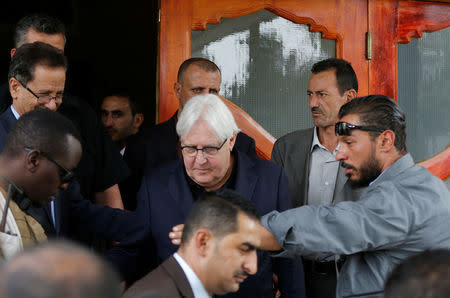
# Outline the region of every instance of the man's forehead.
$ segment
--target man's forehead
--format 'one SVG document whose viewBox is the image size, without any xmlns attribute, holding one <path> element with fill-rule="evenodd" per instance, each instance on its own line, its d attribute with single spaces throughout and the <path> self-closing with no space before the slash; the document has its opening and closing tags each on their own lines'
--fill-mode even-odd
<svg viewBox="0 0 450 298">
<path fill-rule="evenodd" d="M 217 136 L 215 132 L 207 121 L 201 118 L 199 118 L 192 126 L 185 136 L 182 136 L 182 140 L 188 139 L 193 140 L 200 138 L 203 139 L 207 139 L 213 142 L 219 141 L 219 137 Z"/>
<path fill-rule="evenodd" d="M 324 90 L 328 88 L 338 87 L 337 83 L 336 72 L 334 69 L 330 69 L 320 72 L 316 73 L 312 73 L 309 81 L 308 88 L 312 87 L 311 85 L 313 82 L 315 88 Z"/>
<path fill-rule="evenodd" d="M 241 212 L 238 214 L 238 218 L 239 228 L 238 233 L 239 233 L 243 243 L 248 243 L 256 247 L 260 245 L 258 236 L 257 238 L 258 233 L 256 233 L 256 229 L 258 228 L 259 222 L 256 218 L 253 218 Z"/>
<path fill-rule="evenodd" d="M 199 66 L 195 64 L 192 64 L 186 69 L 182 76 L 181 80 L 192 79 L 197 77 L 201 77 L 209 79 L 217 79 L 217 83 L 220 84 L 221 82 L 221 76 L 219 70 L 213 71 L 206 70 Z"/>
<path fill-rule="evenodd" d="M 62 33 L 49 34 L 41 32 L 36 31 L 34 28 L 30 28 L 27 32 L 26 37 L 26 43 L 42 42 L 50 45 L 64 52 L 64 48 L 65 44 L 64 37 Z"/>
<path fill-rule="evenodd" d="M 128 98 L 124 96 L 109 96 L 105 97 L 102 103 L 102 108 L 116 109 L 120 109 L 122 110 L 130 107 Z"/>
<path fill-rule="evenodd" d="M 350 124 L 357 125 L 361 125 L 360 120 L 360 119 L 359 115 L 355 114 L 348 114 L 339 119 L 339 122 L 346 122 Z"/>
</svg>

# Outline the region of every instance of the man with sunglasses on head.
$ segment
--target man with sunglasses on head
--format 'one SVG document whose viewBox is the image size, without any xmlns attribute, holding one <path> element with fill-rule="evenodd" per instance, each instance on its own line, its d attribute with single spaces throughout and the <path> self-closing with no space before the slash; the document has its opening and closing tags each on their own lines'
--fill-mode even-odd
<svg viewBox="0 0 450 298">
<path fill-rule="evenodd" d="M 382 294 L 386 277 L 398 263 L 410 256 L 429 249 L 450 248 L 450 194 L 443 181 L 432 175 L 427 169 L 415 164 L 411 156 L 406 149 L 406 126 L 405 115 L 398 105 L 390 98 L 380 95 L 372 95 L 351 100 L 341 108 L 339 114 L 339 121 L 335 126 L 335 132 L 339 139 L 340 146 L 336 156 L 352 184 L 367 187 L 356 202 L 351 201 L 341 202 L 333 206 L 307 206 L 289 210 L 281 213 L 275 211 L 263 217 L 262 222 L 267 229 L 261 227 L 262 249 L 275 250 L 284 249 L 279 256 L 302 255 L 317 259 L 327 255 L 346 254 L 347 258 L 339 274 L 336 293 L 336 297 L 377 297 Z"/>
<path fill-rule="evenodd" d="M 66 59 L 60 50 L 45 43 L 36 42 L 30 44 L 26 44 L 17 49 L 11 61 L 8 76 L 11 96 L 13 100 L 12 104 L 0 117 L 0 151 L 3 150 L 8 135 L 18 120 L 29 111 L 44 109 L 55 111 L 61 105 L 67 65 Z M 83 199 L 78 181 L 72 181 L 69 185 L 67 190 L 58 195 L 57 199 L 42 206 L 43 215 L 38 220 L 44 228 L 47 236 L 66 237 L 76 240 L 80 240 L 77 231 L 88 231 L 113 241 L 122 241 L 126 238 L 130 239 L 139 234 L 140 224 L 131 213 L 93 203 L 88 200 Z M 59 167 L 62 181 L 66 184 L 72 180 L 75 174 L 68 170 L 51 155 L 44 151 L 40 154 Z M 24 151 L 31 151 L 35 148 L 27 146 Z M 87 150 L 83 148 L 83 155 Z"/>
<path fill-rule="evenodd" d="M 341 106 L 356 97 L 358 89 L 358 83 L 356 75 L 350 63 L 342 59 L 330 58 L 316 63 L 312 66 L 307 92 L 311 112 L 314 124 L 313 128 L 294 131 L 278 139 L 274 145 L 271 160 L 283 168 L 288 178 L 293 207 L 308 205 L 332 205 L 342 201 L 357 200 L 362 190 L 348 185 L 344 170 L 335 156 L 339 148 L 338 139 L 334 131 L 334 126 L 338 119 L 338 113 Z M 303 257 L 303 263 L 307 296 L 319 298 L 334 298 L 337 277 L 336 272 L 336 266 L 341 266 L 344 258 L 343 256 L 332 256 L 334 257 L 318 260 L 313 260 Z"/>
</svg>

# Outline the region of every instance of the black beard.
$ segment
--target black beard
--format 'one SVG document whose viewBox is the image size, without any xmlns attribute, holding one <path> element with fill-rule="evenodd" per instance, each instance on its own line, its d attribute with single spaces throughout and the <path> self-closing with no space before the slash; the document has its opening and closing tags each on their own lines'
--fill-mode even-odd
<svg viewBox="0 0 450 298">
<path fill-rule="evenodd" d="M 349 182 L 352 187 L 366 187 L 380 175 L 382 171 L 380 166 L 378 162 L 374 157 L 375 156 L 371 156 L 366 164 L 362 166 L 359 170 L 360 176 L 361 178 L 357 180 L 353 180 L 349 179 Z M 355 169 L 354 167 L 348 164 L 344 163 L 341 165 L 345 168 L 351 168 Z M 347 177 L 351 177 L 350 173 L 349 175 L 348 173 Z"/>
</svg>

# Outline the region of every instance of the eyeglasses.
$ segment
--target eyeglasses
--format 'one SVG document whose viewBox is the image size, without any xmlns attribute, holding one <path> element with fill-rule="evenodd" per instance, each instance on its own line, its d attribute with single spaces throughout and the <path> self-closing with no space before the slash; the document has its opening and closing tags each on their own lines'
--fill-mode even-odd
<svg viewBox="0 0 450 298">
<path fill-rule="evenodd" d="M 202 148 L 198 148 L 195 146 L 181 146 L 181 149 L 183 153 L 190 157 L 192 157 L 196 156 L 198 151 L 202 151 L 204 155 L 209 156 L 213 156 L 217 154 L 220 149 L 221 149 L 228 139 L 227 139 L 218 147 L 210 146 L 206 146 Z"/>
<path fill-rule="evenodd" d="M 72 181 L 74 177 L 74 173 L 64 167 L 59 163 L 48 155 L 43 152 L 41 152 L 38 150 L 36 150 L 41 155 L 47 159 L 48 160 L 52 162 L 56 165 L 57 165 L 60 170 L 60 178 L 62 183 L 68 183 Z M 24 150 L 28 152 L 34 151 L 36 149 L 28 148 L 30 147 L 25 147 Z"/>
<path fill-rule="evenodd" d="M 335 134 L 338 135 L 350 135 L 350 130 L 355 129 L 357 129 L 365 131 L 383 132 L 385 130 L 383 129 L 371 126 L 359 126 L 355 125 L 345 122 L 337 122 L 335 125 Z"/>
<path fill-rule="evenodd" d="M 62 100 L 63 96 L 63 94 L 57 94 L 56 96 L 52 96 L 47 94 L 43 95 L 38 95 L 30 89 L 24 84 L 19 80 L 16 78 L 15 78 L 21 85 L 24 88 L 32 94 L 37 99 L 40 104 L 46 104 L 50 102 L 51 100 L 58 101 Z"/>
</svg>

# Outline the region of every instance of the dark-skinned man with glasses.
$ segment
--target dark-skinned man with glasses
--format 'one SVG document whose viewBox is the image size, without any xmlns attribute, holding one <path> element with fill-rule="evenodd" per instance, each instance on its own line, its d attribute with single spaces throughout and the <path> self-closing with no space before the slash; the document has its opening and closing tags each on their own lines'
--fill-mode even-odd
<svg viewBox="0 0 450 298">
<path fill-rule="evenodd" d="M 45 205 L 54 199 L 58 192 L 66 190 L 73 177 L 72 171 L 77 165 L 81 157 L 82 151 L 79 133 L 70 121 L 65 117 L 47 109 L 41 109 L 28 112 L 16 122 L 12 129 L 0 156 L 0 194 L 2 223 L 0 234 L 1 249 L 0 254 L 3 259 L 8 259 L 25 248 L 46 240 L 49 233 L 48 223 L 42 220 L 45 215 L 40 207 Z"/>
<path fill-rule="evenodd" d="M 266 228 L 261 228 L 262 248 L 275 251 L 283 249 L 278 256 L 302 255 L 320 259 L 327 255 L 343 254 L 348 256 L 339 274 L 336 293 L 336 297 L 381 297 L 383 291 L 385 280 L 394 267 L 408 257 L 426 250 L 443 248 L 450 249 L 450 194 L 443 181 L 432 175 L 427 169 L 415 164 L 406 147 L 406 124 L 405 115 L 398 105 L 390 98 L 380 95 L 372 95 L 364 97 L 357 98 L 342 106 L 335 129 L 340 146 L 336 156 L 351 184 L 367 187 L 361 195 L 360 200 L 341 202 L 332 206 L 303 206 L 280 213 L 275 211 L 264 216 L 261 221 Z"/>
<path fill-rule="evenodd" d="M 37 42 L 26 44 L 17 49 L 11 61 L 8 77 L 11 96 L 13 100 L 12 104 L 0 117 L 0 151 L 8 140 L 7 135 L 12 129 L 17 120 L 28 112 L 41 109 L 57 110 L 61 103 L 64 90 L 65 74 L 67 63 L 62 51 L 45 43 Z M 43 228 L 46 236 L 51 237 L 67 237 L 78 241 L 73 229 L 92 232 L 96 235 L 115 241 L 125 241 L 134 237 L 144 230 L 132 213 L 92 203 L 91 201 L 83 199 L 78 181 L 74 179 L 73 167 L 69 168 L 47 151 L 40 151 L 40 156 L 46 159 L 57 167 L 65 185 L 70 181 L 65 191 L 58 195 L 57 199 L 45 205 L 37 211 L 36 219 Z M 23 151 L 29 153 L 37 149 L 30 146 L 24 146 Z M 18 205 L 25 210 L 27 206 Z M 87 151 L 83 147 L 83 155 Z"/>
<path fill-rule="evenodd" d="M 113 249 L 124 258 L 120 263 L 130 266 L 132 270 L 136 270 L 133 265 L 137 265 L 141 273 L 148 273 L 174 253 L 177 249 L 168 236 L 173 226 L 183 223 L 196 199 L 205 192 L 218 190 L 225 188 L 235 190 L 253 203 L 262 215 L 274 210 L 285 210 L 291 207 L 287 181 L 282 169 L 274 164 L 264 160 L 251 157 L 235 149 L 236 140 L 239 130 L 231 112 L 216 94 L 205 94 L 192 97 L 184 106 L 176 125 L 176 130 L 180 140 L 181 159 L 167 163 L 144 176 L 137 198 L 137 215 L 144 220 L 149 236 L 140 243 L 141 256 L 130 254 L 131 247 L 120 246 Z M 258 250 L 258 272 L 245 280 L 236 293 L 230 294 L 226 297 L 237 297 L 254 298 L 274 297 L 273 273 L 278 274 L 279 288 L 283 297 L 304 297 L 303 274 L 300 259 L 270 259 L 267 253 Z M 239 272 L 235 272 L 235 278 L 239 279 Z M 153 265 L 147 261 L 154 261 Z M 124 267 L 122 272 L 128 271 Z"/>
</svg>

